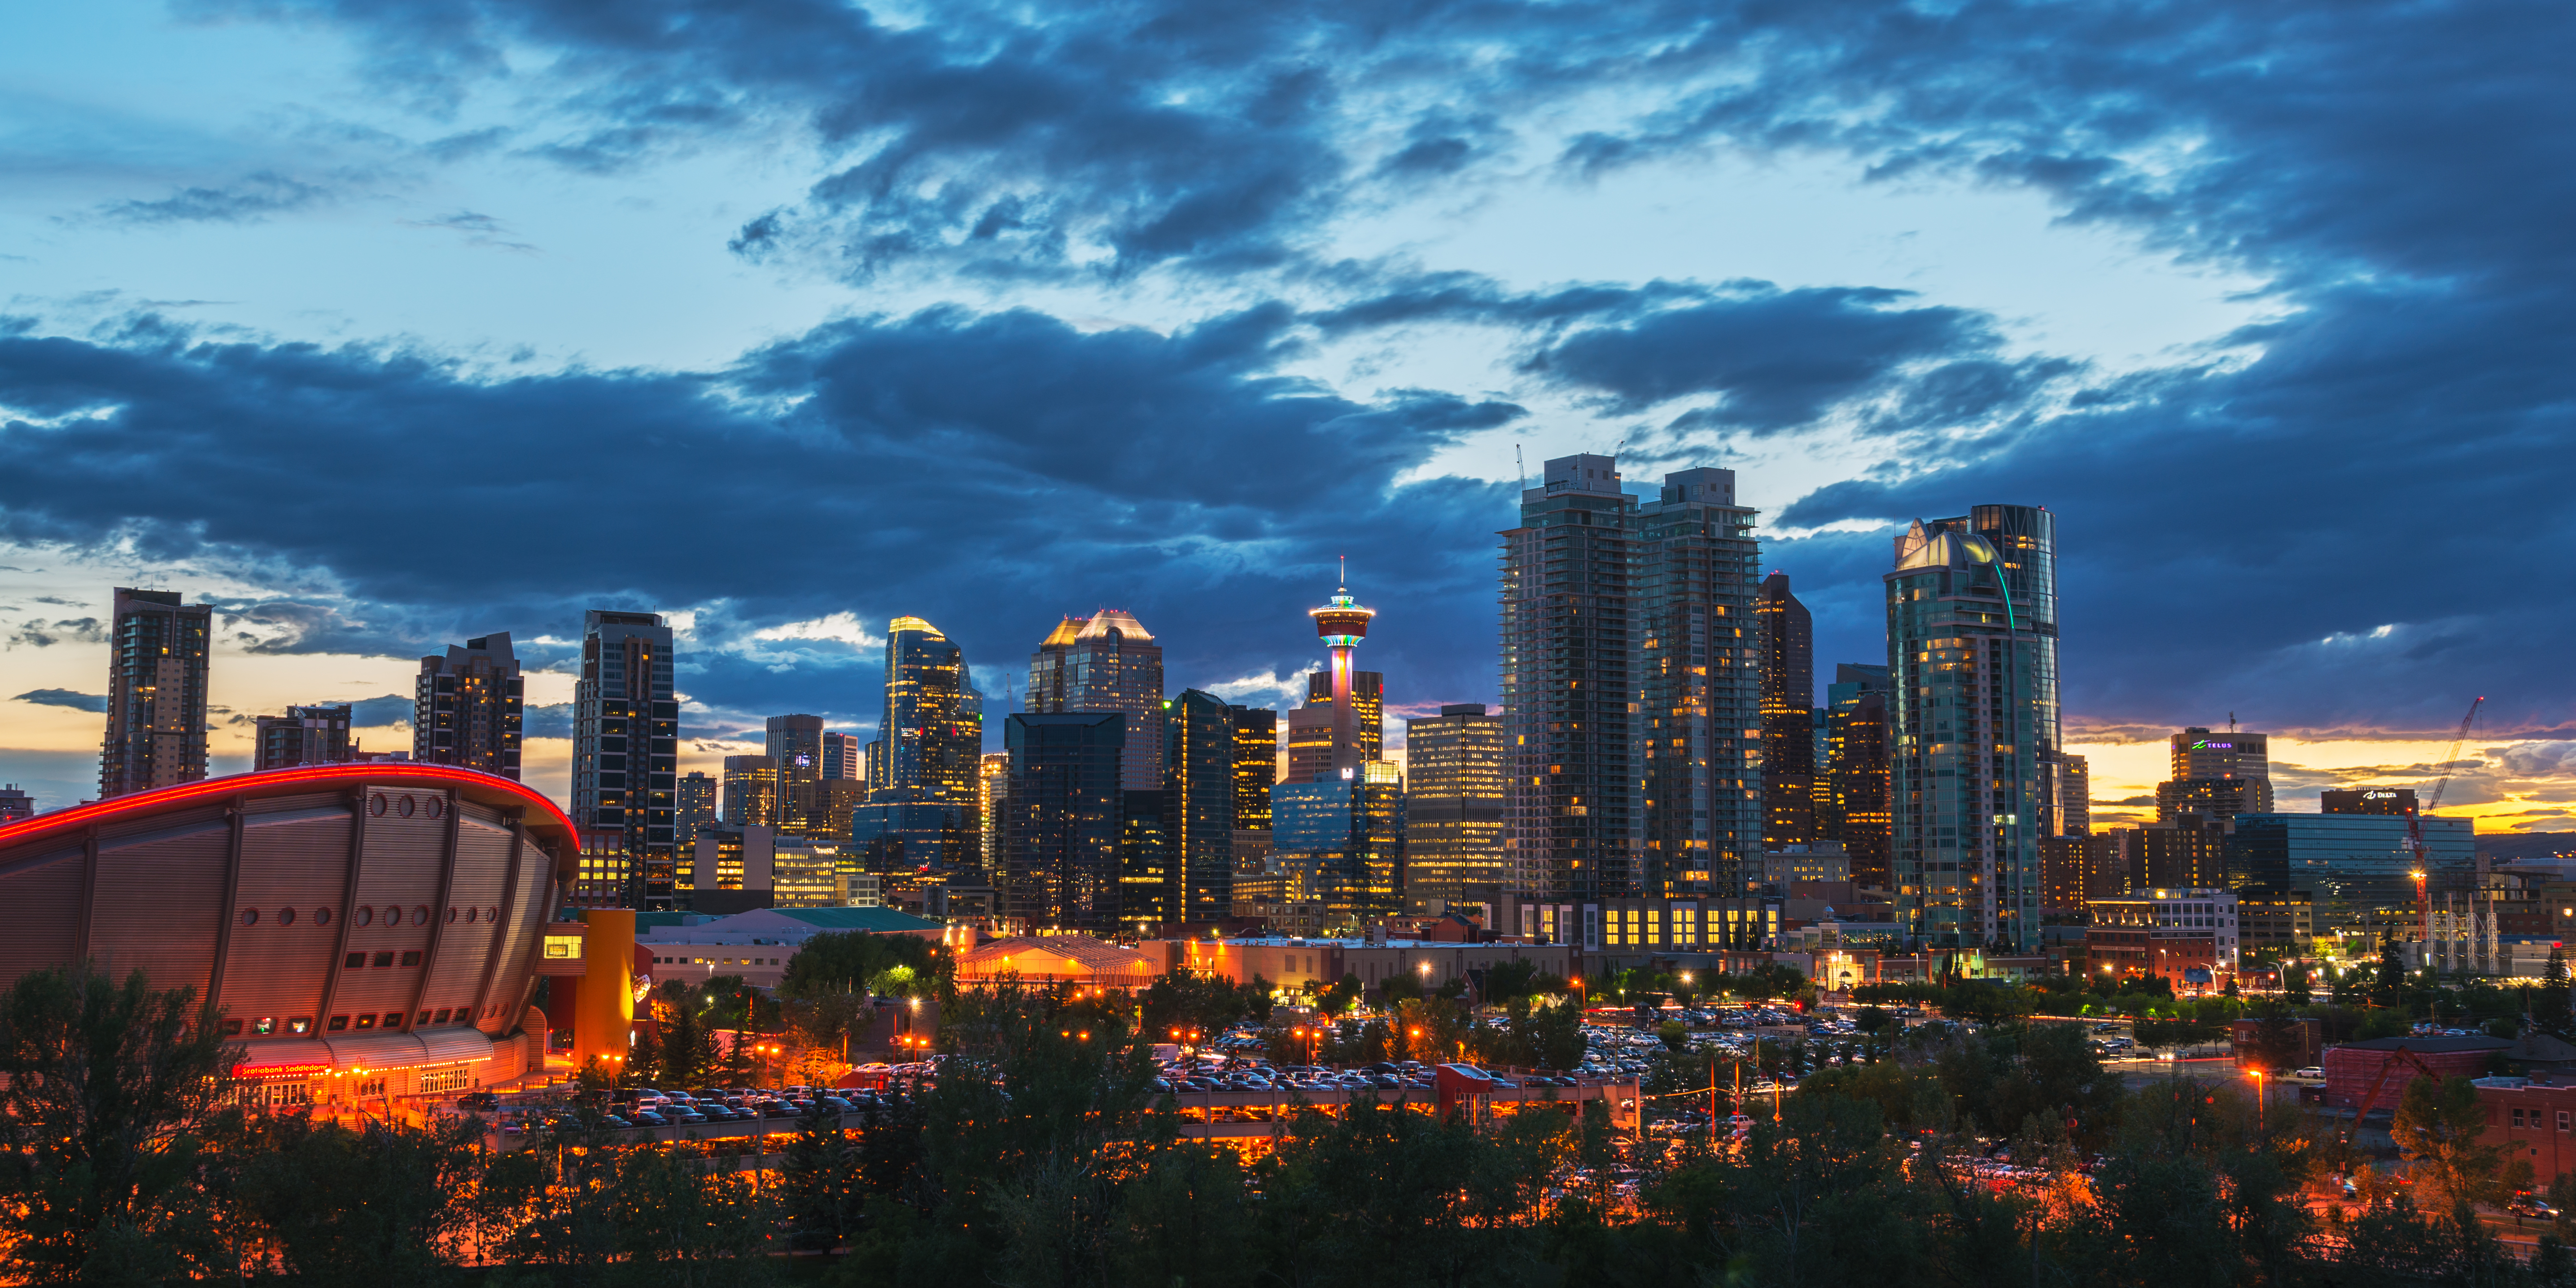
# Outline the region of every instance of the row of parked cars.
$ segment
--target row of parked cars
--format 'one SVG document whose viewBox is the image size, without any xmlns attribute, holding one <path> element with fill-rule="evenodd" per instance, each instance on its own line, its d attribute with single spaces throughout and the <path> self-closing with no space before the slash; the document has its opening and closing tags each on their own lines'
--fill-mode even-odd
<svg viewBox="0 0 2576 1288">
<path fill-rule="evenodd" d="M 1170 1060 L 1160 1065 L 1153 1085 L 1156 1092 L 1175 1092 L 1241 1090 L 1279 1092 L 1325 1092 L 1430 1090 L 1435 1086 L 1434 1068 L 1417 1061 L 1381 1062 L 1353 1069 L 1300 1065 L 1273 1065 L 1257 1057 L 1236 1056 Z M 1574 1077 L 1548 1073 L 1505 1075 L 1487 1074 L 1500 1089 L 1580 1085 Z"/>
<path fill-rule="evenodd" d="M 624 1088 L 596 1101 L 603 1125 L 613 1130 L 746 1123 L 800 1118 L 818 1102 L 824 1110 L 863 1120 L 907 1103 L 901 1092 L 886 1097 L 871 1091 L 798 1086 L 779 1088 L 702 1088 L 690 1091 L 666 1091 L 650 1088 Z M 558 1108 L 536 1111 L 504 1124 L 504 1131 L 526 1131 L 568 1119 Z"/>
</svg>

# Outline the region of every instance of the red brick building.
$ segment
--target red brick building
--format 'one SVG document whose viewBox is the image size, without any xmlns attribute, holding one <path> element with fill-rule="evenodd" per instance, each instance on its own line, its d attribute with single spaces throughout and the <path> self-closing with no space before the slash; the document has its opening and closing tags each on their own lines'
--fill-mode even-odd
<svg viewBox="0 0 2576 1288">
<path fill-rule="evenodd" d="M 2499 1077 L 2478 1079 L 2478 1096 L 2486 1114 L 2485 1144 L 2515 1146 L 2534 1168 L 2534 1189 L 2543 1188 L 2555 1177 L 2576 1168 L 2576 1086 L 2535 1079 Z"/>
<path fill-rule="evenodd" d="M 2327 1080 L 2326 1103 L 2333 1107 L 2395 1110 L 2408 1083 L 2426 1071 L 2444 1077 L 2484 1077 L 2492 1054 L 2512 1046 L 2511 1042 L 2487 1037 L 2404 1037 L 2355 1042 L 2326 1049 L 2322 1064 Z M 2410 1060 L 2400 1057 L 2401 1051 L 2414 1057 Z"/>
</svg>

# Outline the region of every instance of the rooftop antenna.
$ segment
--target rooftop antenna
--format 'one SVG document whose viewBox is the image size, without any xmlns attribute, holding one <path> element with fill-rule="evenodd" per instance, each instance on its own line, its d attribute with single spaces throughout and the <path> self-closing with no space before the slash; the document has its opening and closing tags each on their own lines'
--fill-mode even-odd
<svg viewBox="0 0 2576 1288">
<path fill-rule="evenodd" d="M 1340 587 L 1346 589 L 1347 585 L 1347 554 L 1337 556 L 1340 564 L 1340 574 L 1339 583 Z"/>
<path fill-rule="evenodd" d="M 2235 712 L 2231 711 L 2229 716 L 2230 734 L 2232 738 L 2236 731 L 2238 722 Z"/>
<path fill-rule="evenodd" d="M 1526 491 L 1527 485 L 1525 460 L 1523 456 L 1522 445 L 1515 442 L 1515 459 L 1520 487 Z"/>
</svg>

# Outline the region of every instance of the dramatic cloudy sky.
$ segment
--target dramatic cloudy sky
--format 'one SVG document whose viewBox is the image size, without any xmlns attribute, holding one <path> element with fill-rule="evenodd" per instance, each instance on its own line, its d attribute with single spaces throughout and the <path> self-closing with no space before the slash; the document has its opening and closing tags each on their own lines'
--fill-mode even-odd
<svg viewBox="0 0 2576 1288">
<path fill-rule="evenodd" d="M 2495 829 L 2563 827 L 2576 790 L 2570 483 L 2576 483 L 2576 126 L 2565 63 L 2576 11 L 2551 2 L 2178 5 L 1142 0 L 1116 5 L 710 0 L 97 0 L 9 8 L 0 33 L 0 773 L 63 805 L 93 784 L 108 587 L 159 584 L 220 605 L 217 767 L 241 767 L 248 712 L 404 693 L 419 651 L 507 629 L 534 666 L 560 667 L 589 606 L 663 610 L 681 623 L 693 754 L 720 755 L 765 713 L 801 709 L 870 727 L 883 621 L 914 612 L 961 639 L 994 705 L 1058 614 L 1124 605 L 1162 636 L 1172 681 L 1269 703 L 1317 653 L 1300 611 L 1330 590 L 1337 554 L 1381 623 L 1365 654 L 1404 708 L 1493 697 L 1493 533 L 1512 521 L 1516 460 L 1623 446 L 1631 482 L 1694 464 L 1729 466 L 1818 622 L 1819 662 L 1884 659 L 1878 592 L 1892 525 L 1993 500 L 2047 504 L 2061 517 L 2067 715 L 2108 812 L 2155 781 L 2165 731 L 2237 718 L 2275 733 L 2286 802 L 2340 781 L 2426 782 L 2472 696 L 2490 698 L 2451 791 Z M 540 739 L 530 777 L 559 792 L 566 744 Z M 370 745 L 403 745 L 398 703 L 375 703 Z M 569 676 L 546 670 L 535 704 L 565 702 Z"/>
</svg>

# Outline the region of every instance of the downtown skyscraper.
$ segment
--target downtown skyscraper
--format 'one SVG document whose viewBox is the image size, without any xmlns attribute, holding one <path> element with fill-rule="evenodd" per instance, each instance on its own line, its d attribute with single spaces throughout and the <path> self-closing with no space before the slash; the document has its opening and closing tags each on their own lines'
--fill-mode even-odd
<svg viewBox="0 0 2576 1288">
<path fill-rule="evenodd" d="M 120 588 L 113 591 L 107 721 L 100 767 L 100 798 L 205 779 L 207 768 L 207 696 L 212 624 L 211 605 L 183 605 L 177 592 Z"/>
<path fill-rule="evenodd" d="M 982 696 L 974 687 L 960 647 L 923 618 L 908 616 L 892 619 L 887 636 L 883 710 L 878 738 L 886 745 L 885 789 L 911 799 L 939 802 L 974 814 L 980 797 L 979 775 L 982 752 Z"/>
<path fill-rule="evenodd" d="M 884 872 L 927 863 L 952 873 L 983 866 L 982 702 L 958 645 L 924 619 L 905 615 L 889 622 L 879 737 L 872 745 L 871 786 L 866 802 L 852 811 L 848 838 L 872 871 Z"/>
<path fill-rule="evenodd" d="M 1520 526 L 1502 534 L 1502 694 L 1507 763 L 1505 834 L 1512 886 L 1572 939 L 1582 902 L 1606 898 L 1732 896 L 1760 877 L 1761 813 L 1754 511 L 1735 504 L 1733 472 L 1705 467 L 1668 474 L 1655 500 L 1641 503 L 1624 492 L 1612 457 L 1581 455 L 1546 461 L 1541 487 L 1523 491 Z"/>
<path fill-rule="evenodd" d="M 1817 764 L 1813 710 L 1813 636 L 1811 614 L 1792 592 L 1787 574 L 1776 571 L 1762 581 L 1756 607 L 1759 630 L 1759 700 L 1763 731 L 1761 744 L 1764 790 L 1764 842 L 1770 846 L 1811 844 L 1820 839 L 1815 804 Z"/>
<path fill-rule="evenodd" d="M 1435 899 L 1443 909 L 1480 910 L 1486 924 L 1493 924 L 1492 894 L 1508 886 L 1503 835 L 1505 762 L 1503 723 L 1480 703 L 1441 706 L 1438 716 L 1406 720 L 1407 768 L 1405 898 L 1408 912 L 1430 912 Z"/>
<path fill-rule="evenodd" d="M 764 755 L 774 763 L 776 800 L 773 826 L 795 836 L 811 836 L 820 813 L 819 786 L 823 776 L 825 725 L 820 715 L 788 714 L 766 718 L 764 733 Z"/>
<path fill-rule="evenodd" d="M 673 630 L 657 614 L 603 610 L 586 611 L 581 669 L 574 700 L 574 749 L 571 818 L 579 833 L 582 850 L 574 896 L 590 906 L 666 909 L 672 906 L 676 876 L 676 800 L 678 709 L 674 688 Z"/>
<path fill-rule="evenodd" d="M 1026 704 L 1032 714 L 1117 711 L 1127 716 L 1124 727 L 1128 742 L 1122 761 L 1122 786 L 1133 791 L 1159 789 L 1162 777 L 1163 660 L 1161 647 L 1134 616 L 1123 610 L 1104 609 L 1089 618 L 1065 617 L 1032 654 Z"/>
<path fill-rule="evenodd" d="M 1895 540 L 1895 568 L 1884 575 L 1890 671 L 1892 862 L 1897 914 L 1926 947 L 2032 953 L 2039 945 L 2042 886 L 2040 839 L 2055 834 L 2052 770 L 2060 742 L 2055 517 L 2040 507 L 1980 504 L 1968 516 L 1916 522 Z"/>
<path fill-rule="evenodd" d="M 1668 473 L 1655 499 L 1641 502 L 1629 519 L 1635 534 L 1639 769 L 1646 788 L 1641 805 L 1646 866 L 1640 894 L 1647 897 L 1739 897 L 1762 882 L 1764 763 L 1759 740 L 1761 688 L 1756 617 L 1760 553 L 1754 533 L 1756 511 L 1737 505 L 1734 471 L 1703 467 Z"/>
</svg>

